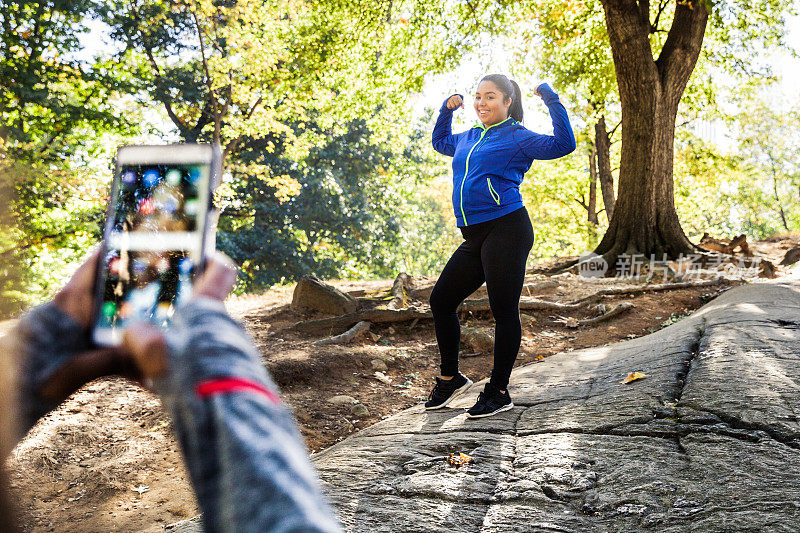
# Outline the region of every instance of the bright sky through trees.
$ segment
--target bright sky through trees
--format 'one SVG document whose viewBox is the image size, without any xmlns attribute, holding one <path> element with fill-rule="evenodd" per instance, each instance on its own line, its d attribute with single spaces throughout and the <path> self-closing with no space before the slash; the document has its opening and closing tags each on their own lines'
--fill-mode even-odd
<svg viewBox="0 0 800 533">
<path fill-rule="evenodd" d="M 433 122 L 440 105 L 447 96 L 456 92 L 465 93 L 465 110 L 454 118 L 455 131 L 462 131 L 477 123 L 478 119 L 471 105 L 476 82 L 485 74 L 499 72 L 514 77 L 514 67 L 511 63 L 511 55 L 504 46 L 501 38 L 487 36 L 479 53 L 466 54 L 461 64 L 451 72 L 429 77 L 422 94 L 411 96 L 417 115 L 426 107 L 434 108 Z M 800 59 L 788 50 L 770 58 L 775 74 L 780 78 L 779 84 L 770 90 L 770 97 L 778 105 L 784 105 L 796 98 L 797 88 L 800 84 Z M 537 132 L 546 133 L 551 132 L 551 124 L 545 109 L 532 94 L 533 85 L 544 80 L 517 78 L 524 93 L 525 126 Z M 87 31 L 80 40 L 84 48 L 77 57 L 89 57 L 99 54 L 109 53 L 114 50 L 109 43 L 108 28 L 104 23 L 94 20 L 86 20 Z M 145 116 L 160 133 L 156 135 L 142 137 L 141 142 L 170 142 L 178 140 L 176 132 L 172 131 L 172 125 L 163 117 L 160 109 L 155 109 Z M 800 16 L 792 16 L 787 21 L 787 42 L 792 50 L 800 51 Z M 727 147 L 728 143 L 715 127 L 699 127 L 697 133 Z M 580 122 L 573 125 L 581 128 Z"/>
<path fill-rule="evenodd" d="M 502 73 L 514 77 L 514 67 L 511 63 L 511 55 L 505 48 L 500 38 L 491 39 L 487 37 L 480 53 L 466 55 L 461 65 L 450 73 L 429 77 L 422 94 L 414 99 L 419 111 L 427 106 L 435 110 L 431 124 L 432 126 L 439 108 L 446 97 L 456 92 L 465 93 L 465 110 L 454 117 L 454 132 L 462 131 L 479 122 L 472 106 L 472 98 L 470 93 L 474 90 L 477 82 L 483 75 L 491 73 Z M 784 52 L 770 57 L 768 61 L 780 80 L 776 86 L 769 89 L 768 99 L 778 105 L 785 106 L 791 103 L 797 104 L 797 88 L 800 84 L 800 59 L 788 49 Z M 523 93 L 526 128 L 542 133 L 550 133 L 552 129 L 550 121 L 545 109 L 532 94 L 534 84 L 549 80 L 518 78 Z M 792 16 L 787 19 L 787 34 L 786 41 L 790 48 L 800 54 L 800 16 Z M 723 132 L 719 132 L 716 125 L 704 124 L 697 127 L 697 134 L 721 145 L 721 148 L 728 148 L 730 144 Z M 576 128 L 584 125 L 570 116 Z M 569 110 L 570 102 L 563 102 Z M 560 88 L 553 87 L 558 92 Z"/>
</svg>

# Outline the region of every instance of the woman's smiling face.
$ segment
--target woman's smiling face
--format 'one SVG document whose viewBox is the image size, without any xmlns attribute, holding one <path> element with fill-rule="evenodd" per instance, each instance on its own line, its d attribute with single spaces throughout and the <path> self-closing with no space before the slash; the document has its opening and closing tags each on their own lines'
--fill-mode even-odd
<svg viewBox="0 0 800 533">
<path fill-rule="evenodd" d="M 498 87 L 492 81 L 482 81 L 478 86 L 475 94 L 474 103 L 474 107 L 479 118 L 486 128 L 503 121 L 508 117 L 508 111 L 511 104 L 511 99 L 505 97 Z"/>
</svg>

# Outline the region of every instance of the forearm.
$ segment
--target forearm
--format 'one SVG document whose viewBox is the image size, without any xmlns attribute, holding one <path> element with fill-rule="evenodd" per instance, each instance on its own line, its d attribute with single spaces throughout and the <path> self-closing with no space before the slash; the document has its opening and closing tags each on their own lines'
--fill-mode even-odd
<svg viewBox="0 0 800 533">
<path fill-rule="evenodd" d="M 575 139 L 566 110 L 560 102 L 556 93 L 546 84 L 542 84 L 536 89 L 548 107 L 554 128 L 554 135 L 542 135 L 520 127 L 513 135 L 523 155 L 533 160 L 542 160 L 555 159 L 571 153 L 576 147 Z"/>
<path fill-rule="evenodd" d="M 11 346 L 8 356 L 16 359 L 15 363 L 18 368 L 18 396 L 16 400 L 19 409 L 17 438 L 21 438 L 37 421 L 60 403 L 61 398 L 56 398 L 42 394 L 42 390 L 54 373 L 62 368 L 78 353 L 87 349 L 89 344 L 86 332 L 72 317 L 51 302 L 34 308 L 21 318 L 13 331 L 9 334 Z"/>
<path fill-rule="evenodd" d="M 433 146 L 436 151 L 445 155 L 453 156 L 455 150 L 454 141 L 454 137 L 452 134 L 452 124 L 453 110 L 448 108 L 446 100 L 441 107 L 433 130 L 432 139 Z"/>
<path fill-rule="evenodd" d="M 569 154 L 576 149 L 576 143 L 573 130 L 570 123 L 566 109 L 560 101 L 558 96 L 546 83 L 541 89 L 543 101 L 548 107 L 553 127 L 553 148 L 557 157 Z"/>
<path fill-rule="evenodd" d="M 171 414 L 201 506 L 207 531 L 341 531 L 321 492 L 315 472 L 290 411 L 282 402 L 251 341 L 240 325 L 228 316 L 220 302 L 207 299 L 198 299 L 177 312 L 170 338 L 170 372 L 155 384 Z"/>
</svg>

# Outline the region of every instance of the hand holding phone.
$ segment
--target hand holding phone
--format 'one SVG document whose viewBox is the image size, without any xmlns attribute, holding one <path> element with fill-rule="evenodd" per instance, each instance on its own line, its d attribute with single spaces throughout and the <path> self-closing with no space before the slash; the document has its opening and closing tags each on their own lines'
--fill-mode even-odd
<svg viewBox="0 0 800 533">
<path fill-rule="evenodd" d="M 219 148 L 201 144 L 184 144 L 164 146 L 125 146 L 117 151 L 116 166 L 101 254 L 98 264 L 93 339 L 98 345 L 119 345 L 126 326 L 137 321 L 148 321 L 159 327 L 166 327 L 176 307 L 187 301 L 192 296 L 194 275 L 215 247 L 216 221 L 211 204 L 212 193 L 219 181 L 220 167 Z"/>
<path fill-rule="evenodd" d="M 122 349 L 134 359 L 137 368 L 146 380 L 162 376 L 167 372 L 169 365 L 168 347 L 162 331 L 149 322 L 138 322 L 133 324 L 123 332 L 122 341 Z M 197 280 L 194 289 L 194 297 L 203 297 L 221 301 L 225 299 L 235 285 L 238 269 L 231 259 L 220 252 L 216 252 L 213 256 L 208 259 L 207 266 Z"/>
</svg>

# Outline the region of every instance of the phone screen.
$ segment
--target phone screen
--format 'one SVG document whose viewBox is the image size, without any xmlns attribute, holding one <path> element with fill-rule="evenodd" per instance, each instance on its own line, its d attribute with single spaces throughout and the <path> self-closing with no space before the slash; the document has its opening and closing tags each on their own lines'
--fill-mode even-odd
<svg viewBox="0 0 800 533">
<path fill-rule="evenodd" d="M 98 285 L 99 299 L 93 339 L 99 344 L 108 345 L 119 344 L 123 330 L 133 321 L 147 320 L 161 327 L 167 327 L 176 307 L 191 297 L 193 273 L 202 259 L 209 190 L 210 162 L 186 163 L 156 163 L 122 164 L 118 162 L 105 237 L 104 252 L 99 270 Z"/>
</svg>

